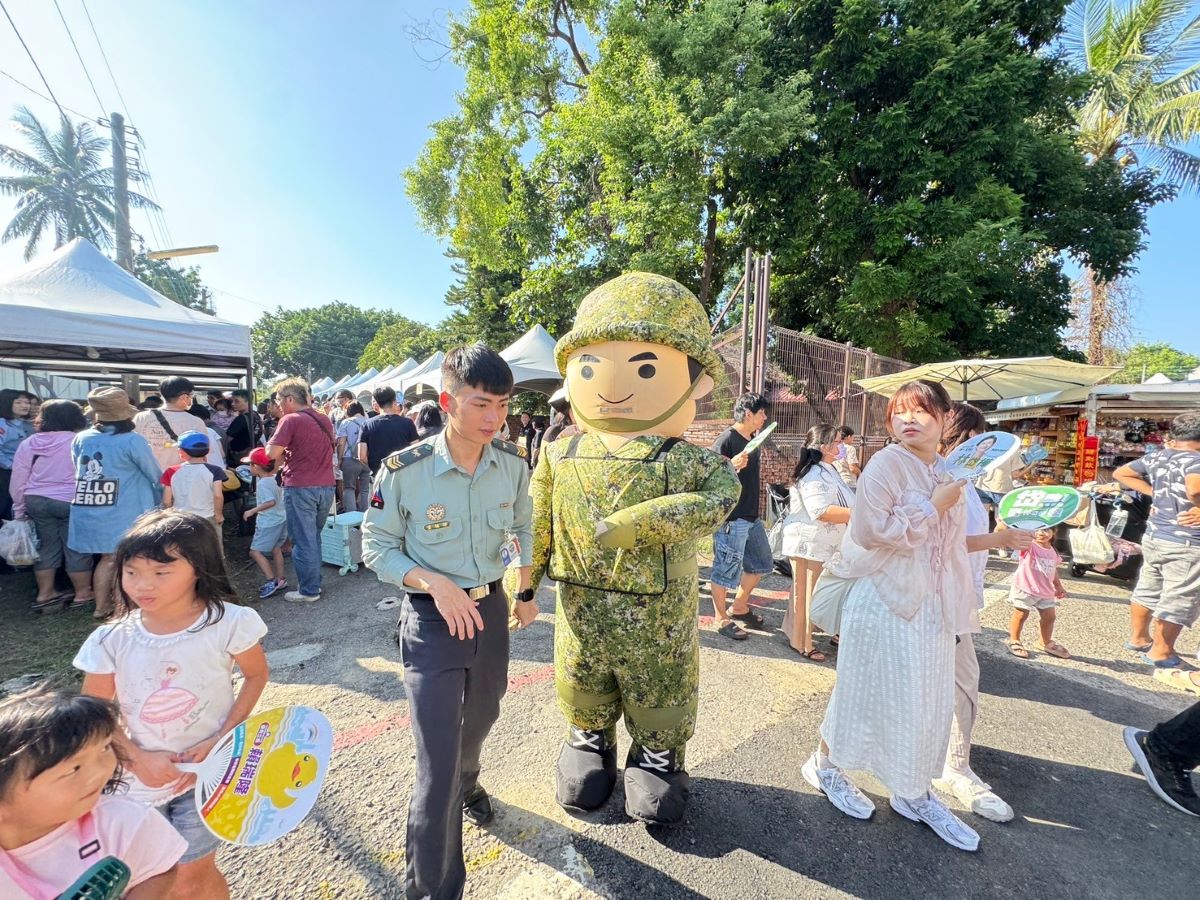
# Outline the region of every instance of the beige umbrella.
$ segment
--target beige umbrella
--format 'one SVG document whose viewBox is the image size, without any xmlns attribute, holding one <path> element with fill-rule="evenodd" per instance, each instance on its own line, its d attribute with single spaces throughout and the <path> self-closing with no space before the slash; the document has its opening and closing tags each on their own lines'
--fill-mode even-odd
<svg viewBox="0 0 1200 900">
<path fill-rule="evenodd" d="M 920 378 L 942 383 L 953 397 L 966 401 L 993 401 L 1098 384 L 1118 371 L 1119 367 L 1088 365 L 1046 356 L 1011 359 L 971 359 L 929 364 L 887 375 L 854 381 L 864 390 L 890 396 L 906 383 Z"/>
</svg>

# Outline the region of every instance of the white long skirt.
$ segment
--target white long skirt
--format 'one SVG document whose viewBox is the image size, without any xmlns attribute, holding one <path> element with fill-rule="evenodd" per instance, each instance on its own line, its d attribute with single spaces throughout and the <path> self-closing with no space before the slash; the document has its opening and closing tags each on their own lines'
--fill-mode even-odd
<svg viewBox="0 0 1200 900">
<path fill-rule="evenodd" d="M 954 708 L 954 636 L 943 632 L 932 603 L 925 603 L 910 621 L 902 619 L 888 610 L 870 579 L 864 577 L 851 590 L 843 610 L 836 683 L 820 730 L 833 763 L 845 770 L 867 771 L 875 775 L 892 793 L 908 800 L 922 797 L 943 770 Z"/>
</svg>

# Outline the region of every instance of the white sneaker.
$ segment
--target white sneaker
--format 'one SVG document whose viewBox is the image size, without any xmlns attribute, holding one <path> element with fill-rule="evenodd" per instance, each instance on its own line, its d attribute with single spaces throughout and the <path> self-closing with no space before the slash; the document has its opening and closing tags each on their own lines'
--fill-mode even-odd
<svg viewBox="0 0 1200 900">
<path fill-rule="evenodd" d="M 318 601 L 320 598 L 320 594 L 314 595 L 307 595 L 298 590 L 285 593 L 284 599 L 289 602 L 300 602 L 309 603 Z"/>
<path fill-rule="evenodd" d="M 962 773 L 946 770 L 942 778 L 934 780 L 934 786 L 937 790 L 954 797 L 975 814 L 994 822 L 1002 823 L 1011 821 L 1015 816 L 1012 807 L 994 793 L 989 785 L 981 780 L 973 771 L 968 769 L 967 773 Z"/>
<path fill-rule="evenodd" d="M 931 793 L 927 793 L 925 797 L 914 801 L 909 801 L 894 795 L 890 799 L 890 806 L 899 814 L 913 821 L 923 822 L 933 829 L 938 836 L 951 845 L 959 849 L 972 852 L 977 851 L 979 844 L 979 837 L 977 833 L 954 815 L 944 804 Z"/>
<path fill-rule="evenodd" d="M 826 796 L 834 806 L 848 816 L 864 820 L 869 819 L 875 811 L 874 803 L 849 780 L 841 769 L 836 767 L 818 768 L 816 754 L 814 754 L 802 765 L 802 775 L 806 782 Z"/>
</svg>

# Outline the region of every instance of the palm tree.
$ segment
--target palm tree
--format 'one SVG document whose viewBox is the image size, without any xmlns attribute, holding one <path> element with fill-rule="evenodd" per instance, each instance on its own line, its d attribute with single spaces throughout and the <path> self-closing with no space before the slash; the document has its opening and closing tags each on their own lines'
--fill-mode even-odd
<svg viewBox="0 0 1200 900">
<path fill-rule="evenodd" d="M 109 140 L 96 136 L 89 122 L 73 124 L 64 114 L 58 132 L 51 134 L 27 108 L 19 107 L 13 121 L 30 146 L 32 153 L 0 144 L 0 159 L 21 174 L 0 176 L 0 194 L 17 197 L 16 212 L 0 238 L 2 242 L 26 238 L 24 254 L 26 261 L 34 256 L 37 246 L 48 231 L 52 231 L 56 247 L 80 236 L 105 249 L 112 248 L 115 213 L 112 167 L 104 166 L 104 155 L 109 149 Z M 140 194 L 129 192 L 129 206 L 141 209 L 158 209 L 157 205 Z M 131 180 L 138 180 L 137 174 L 131 172 Z"/>
<path fill-rule="evenodd" d="M 1113 159 L 1118 165 L 1155 168 L 1161 180 L 1180 192 L 1200 191 L 1200 155 L 1187 147 L 1200 136 L 1200 19 L 1191 0 L 1077 0 L 1068 12 L 1064 42 L 1072 64 L 1092 77 L 1092 88 L 1076 114 L 1078 146 L 1091 159 Z M 1106 324 L 1113 319 L 1109 286 L 1087 270 L 1082 281 L 1091 287 L 1088 346 L 1089 362 L 1102 362 Z"/>
</svg>

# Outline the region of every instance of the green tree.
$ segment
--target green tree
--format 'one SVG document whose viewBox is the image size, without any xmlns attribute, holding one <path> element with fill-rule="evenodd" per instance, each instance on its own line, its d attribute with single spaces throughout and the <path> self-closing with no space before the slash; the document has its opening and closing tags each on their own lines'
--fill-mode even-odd
<svg viewBox="0 0 1200 900">
<path fill-rule="evenodd" d="M 784 152 L 811 124 L 804 73 L 769 78 L 768 2 L 717 0 L 692 5 L 531 0 L 476 3 L 450 27 L 450 53 L 467 73 L 458 113 L 433 125 L 433 135 L 407 176 L 409 193 L 426 227 L 450 242 L 470 273 L 501 273 L 518 279 L 502 305 L 514 326 L 540 323 L 561 332 L 584 293 L 601 281 L 632 267 L 668 274 L 691 286 L 707 306 L 740 254 L 735 211 L 729 207 L 731 178 L 763 156 Z M 466 304 L 486 303 L 463 281 Z"/>
<path fill-rule="evenodd" d="M 1070 287 L 1062 268 L 1064 253 L 1112 277 L 1124 274 L 1142 242 L 1146 208 L 1158 198 L 1148 178 L 1106 162 L 1086 166 L 1071 142 L 1072 106 L 1082 86 L 1061 61 L 1043 51 L 1056 35 L 1063 6 L 1055 0 L 1029 2 L 934 0 L 918 4 L 887 0 L 837 0 L 827 3 L 780 3 L 773 60 L 782 76 L 799 68 L 821 73 L 812 83 L 817 122 L 810 140 L 742 175 L 739 200 L 752 209 L 744 221 L 748 243 L 775 253 L 773 299 L 777 321 L 918 362 L 975 354 L 1017 355 L 1064 352 L 1057 332 L 1067 324 Z"/>
<path fill-rule="evenodd" d="M 259 380 L 265 383 L 273 376 L 296 374 L 311 381 L 322 375 L 338 378 L 358 371 L 358 361 L 379 330 L 400 318 L 394 313 L 372 309 L 361 309 L 339 300 L 318 307 L 296 310 L 278 309 L 262 314 L 252 327 L 251 340 Z"/>
<path fill-rule="evenodd" d="M 111 249 L 115 217 L 112 168 L 103 164 L 111 142 L 96 135 L 88 122 L 74 124 L 65 115 L 61 118 L 58 131 L 51 133 L 26 107 L 20 107 L 13 118 L 14 126 L 29 146 L 29 152 L 0 144 L 0 160 L 20 174 L 0 176 L 0 194 L 17 198 L 15 214 L 0 237 L 0 242 L 25 239 L 24 257 L 31 260 L 44 236 L 52 234 L 55 248 L 77 237 L 85 238 L 102 249 Z M 158 209 L 154 202 L 135 192 L 129 192 L 129 206 L 139 209 Z M 140 176 L 131 170 L 129 179 L 135 183 Z"/>
<path fill-rule="evenodd" d="M 1190 373 L 1200 366 L 1200 357 L 1176 349 L 1165 343 L 1148 344 L 1138 343 L 1133 346 L 1121 361 L 1124 368 L 1111 379 L 1112 383 L 1129 384 L 1137 384 L 1154 375 L 1161 373 L 1175 381 L 1186 379 Z"/>
<path fill-rule="evenodd" d="M 380 327 L 365 348 L 357 363 L 357 371 L 365 371 L 372 367 L 381 371 L 387 366 L 397 364 L 411 357 L 419 362 L 426 358 L 438 347 L 438 332 L 429 326 L 398 315 L 394 321 Z"/>
<path fill-rule="evenodd" d="M 133 274 L 144 283 L 170 299 L 186 307 L 211 315 L 215 315 L 212 292 L 201 280 L 199 268 L 194 265 L 177 271 L 167 260 L 153 259 L 140 251 L 133 257 Z"/>
<path fill-rule="evenodd" d="M 1091 88 L 1076 113 L 1078 146 L 1088 159 L 1098 164 L 1111 163 L 1123 169 L 1148 171 L 1171 191 L 1200 191 L 1200 156 L 1187 147 L 1200 133 L 1200 16 L 1191 0 L 1078 0 L 1069 10 L 1066 44 L 1072 64 L 1089 75 Z M 1107 325 L 1112 319 L 1111 274 L 1091 271 L 1088 356 L 1094 363 L 1103 359 Z"/>
</svg>

